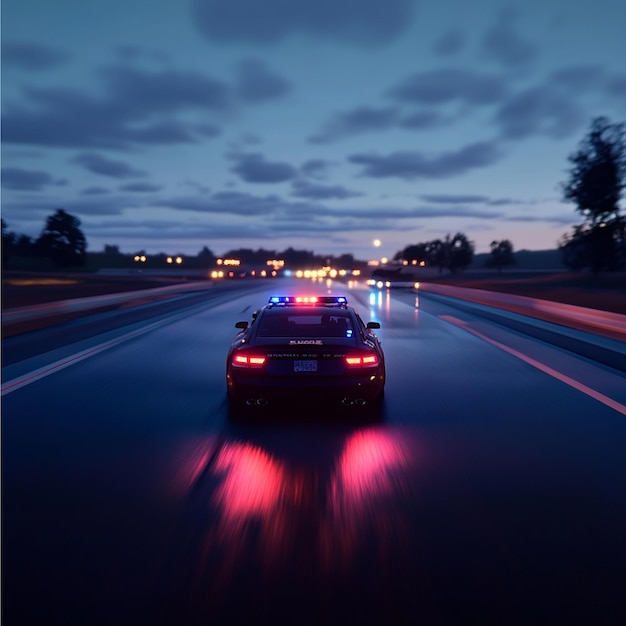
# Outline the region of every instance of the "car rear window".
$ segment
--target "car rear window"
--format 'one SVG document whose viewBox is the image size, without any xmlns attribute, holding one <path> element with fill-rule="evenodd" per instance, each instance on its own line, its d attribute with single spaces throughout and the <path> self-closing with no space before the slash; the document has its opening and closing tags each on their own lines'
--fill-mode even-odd
<svg viewBox="0 0 626 626">
<path fill-rule="evenodd" d="M 275 311 L 267 311 L 260 321 L 258 336 L 263 337 L 293 337 L 304 338 L 327 337 L 337 337 L 350 338 L 354 336 L 354 329 L 350 316 L 343 311 L 311 311 L 277 310 Z"/>
</svg>

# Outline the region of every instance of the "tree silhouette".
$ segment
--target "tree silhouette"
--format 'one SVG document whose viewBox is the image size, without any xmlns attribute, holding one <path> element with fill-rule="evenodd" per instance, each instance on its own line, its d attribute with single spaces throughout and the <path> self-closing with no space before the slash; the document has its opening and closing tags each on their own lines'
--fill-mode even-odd
<svg viewBox="0 0 626 626">
<path fill-rule="evenodd" d="M 509 239 L 498 241 L 493 240 L 490 246 L 491 250 L 490 255 L 485 262 L 486 267 L 497 267 L 500 272 L 505 266 L 515 265 L 516 261 L 513 252 L 513 246 Z"/>
<path fill-rule="evenodd" d="M 404 260 L 411 264 L 415 263 L 426 262 L 429 260 L 428 248 L 428 244 L 424 243 L 419 243 L 407 246 L 401 251 L 397 253 L 394 257 L 395 260 Z"/>
<path fill-rule="evenodd" d="M 462 233 L 456 233 L 453 237 L 449 233 L 443 240 L 437 239 L 427 242 L 410 245 L 395 254 L 394 259 L 412 262 L 426 261 L 430 266 L 438 267 L 440 274 L 445 268 L 454 273 L 469 266 L 473 260 L 474 250 L 474 244 Z"/>
<path fill-rule="evenodd" d="M 454 273 L 462 269 L 466 269 L 472 262 L 474 251 L 474 247 L 473 243 L 469 241 L 466 235 L 462 233 L 457 233 L 451 239 L 450 235 L 447 235 L 444 243 L 448 249 L 448 267 L 451 272 Z"/>
<path fill-rule="evenodd" d="M 570 170 L 570 180 L 563 185 L 564 198 L 575 202 L 577 210 L 593 225 L 606 221 L 617 216 L 619 209 L 619 202 L 624 185 L 624 178 L 626 174 L 626 149 L 624 124 L 611 124 L 606 117 L 598 117 L 593 120 L 588 134 L 581 143 L 579 149 L 567 158 L 574 165 Z"/>
<path fill-rule="evenodd" d="M 86 260 L 86 250 L 87 246 L 86 239 L 80 228 L 80 220 L 59 208 L 55 213 L 47 218 L 45 227 L 36 243 L 41 255 L 49 257 L 58 267 L 84 266 Z"/>
<path fill-rule="evenodd" d="M 612 124 L 605 116 L 593 119 L 589 132 L 580 144 L 579 149 L 568 157 L 572 167 L 569 172 L 569 179 L 562 187 L 564 199 L 575 203 L 577 211 L 585 217 L 585 224 L 574 227 L 572 234 L 564 237 L 559 247 L 563 255 L 564 263 L 573 269 L 589 267 L 595 272 L 606 269 L 616 269 L 623 264 L 624 222 L 619 213 L 619 202 L 625 185 L 626 173 L 626 132 L 623 124 Z"/>
<path fill-rule="evenodd" d="M 449 258 L 448 254 L 449 250 L 445 242 L 439 239 L 434 240 L 426 243 L 429 262 L 432 265 L 438 267 L 440 274 L 443 270 L 443 269 L 449 266 Z"/>
</svg>

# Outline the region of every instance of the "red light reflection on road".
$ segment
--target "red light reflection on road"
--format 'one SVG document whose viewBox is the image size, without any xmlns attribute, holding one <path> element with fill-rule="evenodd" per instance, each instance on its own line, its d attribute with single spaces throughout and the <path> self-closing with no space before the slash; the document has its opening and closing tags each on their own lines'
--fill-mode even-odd
<svg viewBox="0 0 626 626">
<path fill-rule="evenodd" d="M 365 543 L 376 546 L 382 556 L 389 543 L 402 543 L 408 540 L 401 514 L 402 506 L 398 507 L 409 493 L 411 482 L 407 471 L 415 465 L 416 454 L 403 433 L 396 431 L 371 429 L 357 432 L 348 439 L 332 478 L 329 491 L 328 522 L 322 537 L 321 556 L 326 568 L 346 570 L 351 567 L 353 559 Z"/>
<path fill-rule="evenodd" d="M 375 544 L 382 552 L 392 541 L 396 546 L 407 540 L 404 530 L 402 502 L 410 493 L 409 471 L 415 466 L 415 452 L 404 432 L 382 429 L 369 429 L 353 433 L 347 439 L 340 454 L 330 466 L 295 466 L 248 442 L 228 442 L 220 449 L 212 470 L 213 478 L 220 481 L 209 503 L 217 515 L 208 531 L 206 548 L 210 552 L 220 551 L 222 561 L 222 584 L 228 584 L 223 578 L 251 559 L 265 572 L 278 569 L 286 571 L 303 565 L 326 573 L 350 568 L 361 549 L 369 549 Z"/>
<path fill-rule="evenodd" d="M 230 524 L 252 516 L 268 517 L 276 507 L 287 482 L 286 472 L 282 465 L 262 450 L 249 445 L 227 444 L 220 453 L 216 463 L 216 472 L 224 474 L 224 481 L 215 496 L 216 503 Z"/>
<path fill-rule="evenodd" d="M 365 499 L 372 495 L 384 495 L 392 488 L 393 470 L 408 466 L 412 460 L 401 440 L 397 439 L 390 431 L 373 430 L 359 431 L 349 438 L 344 447 L 333 482 L 334 495 L 341 489 L 344 497 L 348 497 L 351 501 Z"/>
<path fill-rule="evenodd" d="M 222 447 L 215 463 L 214 476 L 221 481 L 209 503 L 218 514 L 218 518 L 209 530 L 206 548 L 209 552 L 217 550 L 222 554 L 219 584 L 228 585 L 227 579 L 245 559 L 251 560 L 265 571 L 273 570 L 285 560 L 286 552 L 293 543 L 294 526 L 292 514 L 300 492 L 298 477 L 289 473 L 284 463 L 274 458 L 260 447 L 244 442 L 229 442 Z"/>
</svg>

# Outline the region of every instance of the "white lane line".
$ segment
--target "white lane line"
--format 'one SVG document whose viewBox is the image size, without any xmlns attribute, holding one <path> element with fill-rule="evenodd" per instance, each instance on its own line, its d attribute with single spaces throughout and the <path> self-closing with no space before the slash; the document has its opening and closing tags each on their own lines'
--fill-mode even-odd
<svg viewBox="0 0 626 626">
<path fill-rule="evenodd" d="M 159 327 L 177 320 L 189 314 L 188 311 L 160 321 L 159 321 L 98 345 L 92 347 L 16 378 L 2 385 L 0 396 L 6 395 L 55 373 L 70 366 L 78 363 L 97 354 L 155 329 Z"/>
<path fill-rule="evenodd" d="M 475 335 L 485 341 L 503 350 L 545 373 L 598 401 L 621 414 L 626 415 L 626 406 L 576 380 L 514 349 L 488 337 L 470 327 L 468 323 L 452 316 L 446 315 L 441 315 L 440 318 Z"/>
</svg>

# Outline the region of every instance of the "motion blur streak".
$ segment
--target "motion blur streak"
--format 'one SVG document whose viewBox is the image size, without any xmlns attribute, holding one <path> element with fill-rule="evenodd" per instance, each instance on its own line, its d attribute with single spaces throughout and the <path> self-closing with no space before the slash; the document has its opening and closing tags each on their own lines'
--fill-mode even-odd
<svg viewBox="0 0 626 626">
<path fill-rule="evenodd" d="M 216 472 L 224 474 L 224 482 L 215 495 L 216 503 L 223 513 L 225 520 L 232 529 L 236 529 L 248 519 L 256 517 L 270 521 L 282 494 L 287 488 L 287 478 L 284 468 L 261 449 L 250 445 L 226 444 L 219 455 L 215 465 Z"/>
<path fill-rule="evenodd" d="M 238 570 L 252 547 L 259 558 L 258 566 L 266 574 L 291 572 L 294 563 L 306 563 L 309 570 L 326 573 L 350 571 L 359 555 L 373 544 L 384 554 L 387 547 L 402 545 L 407 541 L 406 524 L 397 519 L 403 509 L 397 506 L 397 501 L 410 499 L 411 481 L 409 472 L 415 465 L 415 453 L 406 433 L 372 429 L 357 432 L 349 437 L 330 471 L 321 467 L 295 467 L 251 443 L 227 442 L 217 455 L 211 472 L 220 483 L 210 502 L 219 515 L 219 522 L 208 534 L 206 546 L 208 552 L 221 554 L 221 584 L 227 584 L 225 577 Z"/>
<path fill-rule="evenodd" d="M 294 543 L 294 520 L 301 498 L 300 477 L 289 473 L 284 465 L 258 446 L 248 443 L 228 442 L 221 449 L 215 461 L 214 474 L 221 483 L 211 498 L 211 506 L 218 514 L 218 522 L 208 534 L 206 545 L 209 554 L 220 554 L 220 580 L 216 581 L 218 588 L 222 585 L 228 587 L 234 574 L 245 560 L 251 545 L 260 561 L 262 570 L 273 570 L 284 561 L 283 549 L 292 548 Z"/>
<path fill-rule="evenodd" d="M 408 471 L 415 467 L 417 445 L 410 445 L 405 432 L 388 430 L 368 429 L 353 434 L 346 442 L 336 469 L 332 476 L 329 491 L 329 503 L 323 537 L 322 556 L 326 569 L 348 571 L 353 568 L 360 551 L 367 545 L 376 545 L 380 557 L 391 552 L 394 546 L 408 546 L 409 536 L 398 502 L 413 498 L 412 487 L 415 482 Z"/>
<path fill-rule="evenodd" d="M 358 431 L 347 440 L 336 473 L 333 477 L 331 498 L 333 503 L 344 501 L 352 507 L 361 508 L 370 498 L 384 496 L 392 490 L 396 471 L 411 465 L 412 459 L 405 443 L 393 431 L 371 430 Z"/>
<path fill-rule="evenodd" d="M 532 366 L 560 381 L 574 388 L 599 402 L 626 416 L 626 406 L 589 387 L 578 381 L 516 350 L 486 336 L 470 327 L 468 323 L 452 316 L 442 315 L 440 318 L 469 332 L 489 343 L 505 351 Z"/>
</svg>

